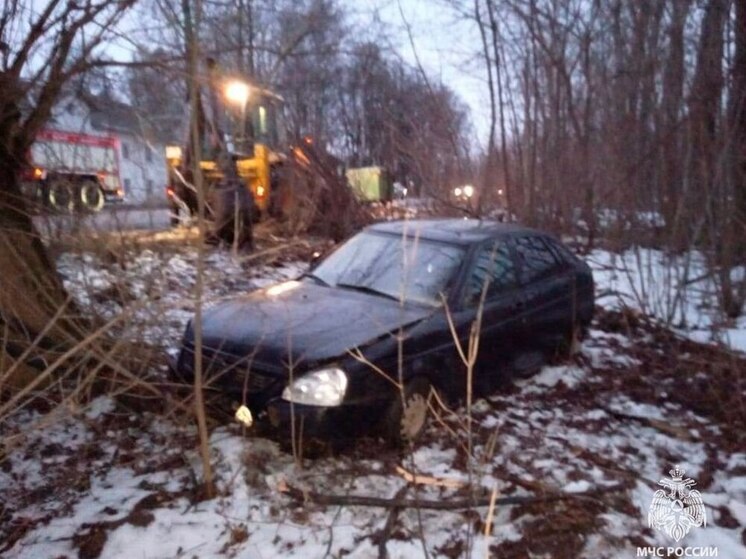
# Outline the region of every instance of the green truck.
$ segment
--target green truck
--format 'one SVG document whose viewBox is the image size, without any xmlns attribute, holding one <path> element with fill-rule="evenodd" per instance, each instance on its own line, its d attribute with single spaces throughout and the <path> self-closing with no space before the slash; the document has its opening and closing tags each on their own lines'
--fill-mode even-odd
<svg viewBox="0 0 746 559">
<path fill-rule="evenodd" d="M 359 168 L 351 168 L 346 171 L 346 177 L 349 184 L 353 191 L 360 200 L 366 202 L 373 202 L 388 201 L 393 198 L 393 185 L 386 171 L 382 167 L 376 166 L 370 166 Z"/>
</svg>

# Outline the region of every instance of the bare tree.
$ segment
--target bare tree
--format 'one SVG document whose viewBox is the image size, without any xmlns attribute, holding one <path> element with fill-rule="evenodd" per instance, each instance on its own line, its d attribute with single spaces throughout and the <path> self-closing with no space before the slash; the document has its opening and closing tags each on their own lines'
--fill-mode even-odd
<svg viewBox="0 0 746 559">
<path fill-rule="evenodd" d="M 733 210 L 727 214 L 725 241 L 728 247 L 720 276 L 720 283 L 723 296 L 723 305 L 729 317 L 735 317 L 739 315 L 746 299 L 746 277 L 734 284 L 731 278 L 730 269 L 746 261 L 746 5 L 742 2 L 735 2 L 735 51 L 731 76 L 731 88 L 728 113 L 731 130 L 730 134 L 731 154 L 729 159 L 733 197 Z"/>
<path fill-rule="evenodd" d="M 681 129 L 685 74 L 684 27 L 690 7 L 690 1 L 672 2 L 670 20 L 668 26 L 668 45 L 664 63 L 661 111 L 659 118 L 661 149 L 661 183 L 660 195 L 662 212 L 674 233 L 675 239 L 680 225 L 677 215 L 679 206 L 679 188 L 683 175 L 679 159 L 682 147 L 680 128 Z"/>
<path fill-rule="evenodd" d="M 730 109 L 731 122 L 734 128 L 733 134 L 734 170 L 734 183 L 736 214 L 735 218 L 736 226 L 742 234 L 746 228 L 746 4 L 742 2 L 735 2 L 735 53 L 732 71 L 732 83 Z M 746 253 L 746 235 L 740 235 L 740 242 L 739 251 L 742 258 Z"/>
<path fill-rule="evenodd" d="M 505 173 L 498 185 L 509 193 L 511 210 L 522 220 L 559 231 L 582 234 L 590 248 L 598 235 L 625 243 L 652 242 L 675 249 L 698 248 L 706 254 L 721 290 L 721 307 L 730 317 L 742 312 L 744 293 L 742 282 L 733 283 L 731 270 L 743 260 L 744 216 L 744 63 L 744 6 L 727 0 L 652 0 L 644 3 L 631 0 L 451 0 L 450 4 L 475 25 L 474 50 L 487 65 L 486 81 L 490 97 L 490 133 L 486 148 L 485 184 L 495 182 L 490 170 L 497 160 Z"/>
<path fill-rule="evenodd" d="M 197 194 L 199 239 L 195 291 L 196 308 L 194 321 L 195 335 L 194 376 L 195 413 L 197 420 L 200 453 L 203 468 L 205 496 L 213 499 L 215 492 L 209 446 L 203 387 L 202 316 L 202 302 L 204 275 L 204 243 L 206 236 L 206 211 L 204 179 L 200 163 L 202 159 L 202 133 L 200 123 L 200 102 L 198 74 L 200 53 L 197 35 L 201 19 L 201 0 L 186 0 L 182 0 L 184 39 L 187 63 L 187 70 L 190 116 L 189 126 L 191 174 Z"/>
<path fill-rule="evenodd" d="M 11 361 L 22 360 L 20 367 L 33 375 L 34 369 L 48 365 L 50 350 L 58 354 L 73 346 L 85 330 L 73 308 L 39 237 L 21 195 L 20 182 L 28 151 L 37 134 L 49 118 L 53 107 L 66 85 L 75 77 L 106 62 L 105 53 L 100 47 L 110 38 L 112 28 L 135 0 L 86 0 L 74 3 L 51 0 L 43 4 L 21 0 L 8 0 L 0 13 L 0 45 L 2 49 L 0 69 L 0 270 L 0 326 L 6 332 L 4 349 Z"/>
</svg>

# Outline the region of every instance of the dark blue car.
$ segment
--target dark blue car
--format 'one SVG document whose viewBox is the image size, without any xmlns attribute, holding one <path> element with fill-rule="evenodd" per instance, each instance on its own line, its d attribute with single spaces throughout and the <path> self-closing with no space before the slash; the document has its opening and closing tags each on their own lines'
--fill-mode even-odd
<svg viewBox="0 0 746 559">
<path fill-rule="evenodd" d="M 396 443 L 416 438 L 427 420 L 427 400 L 433 388 L 448 399 L 457 400 L 466 394 L 467 374 L 453 337 L 457 337 L 466 352 L 471 331 L 481 312 L 478 355 L 473 382 L 476 391 L 488 391 L 503 380 L 537 370 L 544 360 L 568 348 L 593 318 L 594 286 L 590 268 L 554 237 L 525 227 L 488 221 L 450 219 L 389 222 L 373 225 L 349 239 L 300 278 L 227 300 L 204 312 L 202 323 L 202 357 L 208 389 L 223 392 L 275 427 L 283 437 L 293 432 L 309 437 L 348 437 L 373 429 Z M 195 343 L 193 325 L 189 323 L 175 371 L 184 381 L 193 379 Z"/>
</svg>

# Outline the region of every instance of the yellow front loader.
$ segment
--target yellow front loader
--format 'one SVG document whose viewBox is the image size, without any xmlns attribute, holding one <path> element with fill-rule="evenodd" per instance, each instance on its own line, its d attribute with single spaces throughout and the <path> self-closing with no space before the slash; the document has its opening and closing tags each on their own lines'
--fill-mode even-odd
<svg viewBox="0 0 746 559">
<path fill-rule="evenodd" d="M 199 103 L 198 125 L 202 139 L 200 167 L 205 180 L 205 196 L 208 208 L 208 216 L 212 215 L 211 202 L 214 190 L 230 176 L 235 176 L 243 183 L 253 199 L 253 219 L 279 212 L 278 187 L 279 168 L 285 159 L 279 118 L 283 100 L 279 95 L 241 80 L 221 76 L 213 67 L 209 73 L 209 86 Z M 197 196 L 192 186 L 189 159 L 189 142 L 184 146 L 169 146 L 166 153 L 169 166 L 169 182 L 167 193 L 176 224 L 185 213 L 195 215 L 197 207 Z"/>
</svg>

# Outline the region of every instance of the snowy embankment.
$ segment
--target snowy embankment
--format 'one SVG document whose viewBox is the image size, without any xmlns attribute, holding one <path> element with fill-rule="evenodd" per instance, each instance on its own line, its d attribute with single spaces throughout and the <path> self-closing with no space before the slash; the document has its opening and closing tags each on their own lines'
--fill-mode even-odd
<svg viewBox="0 0 746 559">
<path fill-rule="evenodd" d="M 373 440 L 360 441 L 339 455 L 299 462 L 269 440 L 246 435 L 235 425 L 220 426 L 210 435 L 221 494 L 212 501 L 198 501 L 194 485 L 200 474 L 193 429 L 151 413 L 132 413 L 103 396 L 88 408 L 54 418 L 1 463 L 0 554 L 9 557 L 236 557 L 249 558 L 296 557 L 395 557 L 454 557 L 635 557 L 637 547 L 677 545 L 672 539 L 648 527 L 647 513 L 659 480 L 678 464 L 696 481 L 707 511 L 707 527 L 692 529 L 681 545 L 718 547 L 718 557 L 746 557 L 746 440 L 742 431 L 746 405 L 744 361 L 713 346 L 702 346 L 627 311 L 600 310 L 578 357 L 543 368 L 537 376 L 506 385 L 490 397 L 477 400 L 472 409 L 471 438 L 464 410 L 443 411 L 412 452 L 398 453 Z M 194 258 L 185 251 L 175 254 L 137 253 L 120 262 L 107 263 L 92 256 L 62 256 L 61 267 L 80 302 L 108 317 L 135 306 L 128 336 L 143 335 L 167 347 L 175 344 L 193 309 Z M 321 505 L 290 499 L 283 491 L 288 487 L 315 494 L 368 496 L 449 503 L 477 492 L 504 497 L 547 495 L 558 491 L 583 494 L 611 487 L 616 490 L 568 500 L 497 506 L 488 531 L 488 507 L 448 510 Z M 260 267 L 232 259 L 228 253 L 211 252 L 206 283 L 208 301 L 299 273 L 300 263 Z M 623 299 L 637 309 L 634 278 L 607 253 L 592 253 L 600 303 L 612 309 Z M 716 324 L 693 291 L 687 295 L 689 337 L 697 337 Z M 29 411 L 6 428 L 9 435 L 39 415 Z M 409 484 L 406 472 L 433 478 L 439 483 Z"/>
<path fill-rule="evenodd" d="M 607 309 L 635 309 L 660 321 L 671 328 L 695 341 L 720 344 L 746 353 L 746 315 L 731 321 L 722 320 L 718 306 L 718 291 L 713 276 L 709 274 L 702 254 L 694 251 L 677 255 L 671 255 L 655 249 L 635 248 L 620 254 L 602 250 L 594 250 L 586 259 L 593 269 L 597 288 L 597 303 Z M 746 271 L 745 265 L 731 271 L 731 282 L 741 282 Z"/>
</svg>

